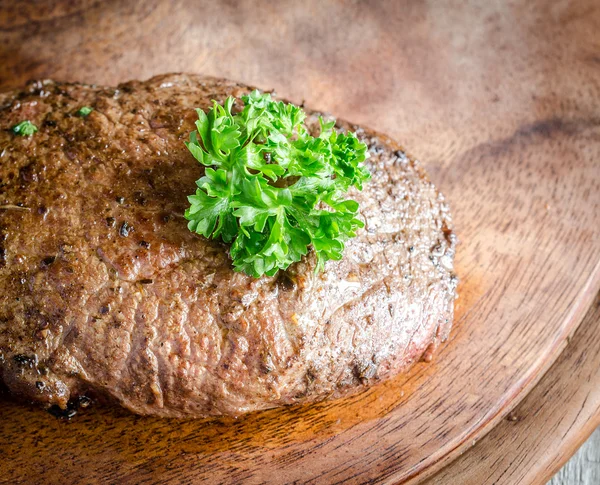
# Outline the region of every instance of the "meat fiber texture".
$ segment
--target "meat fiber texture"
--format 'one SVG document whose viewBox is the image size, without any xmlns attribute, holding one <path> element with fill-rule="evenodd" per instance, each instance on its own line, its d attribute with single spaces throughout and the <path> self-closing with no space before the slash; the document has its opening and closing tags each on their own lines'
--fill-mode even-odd
<svg viewBox="0 0 600 485">
<path fill-rule="evenodd" d="M 453 268 L 456 241 L 447 204 L 419 164 L 389 138 L 341 121 L 337 127 L 354 131 L 369 146 L 371 179 L 362 192 L 352 192 L 366 226 L 347 244 L 342 261 L 328 261 L 323 272 L 316 274 L 313 254 L 274 277 L 255 278 L 233 271 L 227 245 L 189 232 L 183 214 L 203 170 L 184 146 L 197 118 L 194 108 L 208 109 L 213 101 L 250 92 L 250 86 L 196 75 L 169 74 L 112 88 L 47 81 L 32 82 L 24 89 L 0 94 L 0 380 L 12 395 L 48 408 L 68 410 L 89 397 L 116 402 L 138 414 L 172 417 L 236 416 L 256 410 L 339 397 L 401 373 L 447 338 L 452 323 L 456 284 Z M 16 136 L 9 128 L 26 119 L 40 128 L 33 136 Z M 318 113 L 307 110 L 309 126 L 316 127 Z M 83 105 L 95 108 L 87 117 L 76 114 Z"/>
</svg>

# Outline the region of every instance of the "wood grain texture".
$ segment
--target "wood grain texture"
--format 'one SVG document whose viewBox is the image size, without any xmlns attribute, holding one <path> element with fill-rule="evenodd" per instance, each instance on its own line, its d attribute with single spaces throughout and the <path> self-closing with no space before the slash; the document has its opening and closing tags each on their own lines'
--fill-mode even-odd
<svg viewBox="0 0 600 485">
<path fill-rule="evenodd" d="M 391 483 L 424 476 L 445 464 L 490 429 L 523 397 L 558 355 L 584 315 L 600 285 L 600 17 L 596 1 L 564 2 L 394 2 L 320 1 L 194 2 L 95 2 L 83 0 L 75 3 L 52 1 L 43 9 L 25 2 L 0 10 L 0 83 L 5 87 L 17 86 L 33 76 L 108 84 L 170 71 L 188 71 L 228 77 L 267 89 L 275 88 L 280 95 L 390 134 L 419 156 L 451 204 L 460 240 L 456 269 L 461 279 L 454 332 L 431 365 L 419 364 L 409 374 L 345 400 L 254 414 L 236 421 L 177 421 L 135 417 L 117 409 L 99 409 L 68 423 L 6 401 L 0 401 L 0 483 L 83 483 L 369 483 Z"/>
<path fill-rule="evenodd" d="M 600 424 L 600 312 L 600 293 L 566 348 L 540 382 L 514 410 L 489 433 L 461 456 L 427 481 L 418 481 L 423 485 L 440 485 L 461 483 L 467 485 L 510 484 L 544 485 L 569 458 L 582 443 Z M 592 464 L 586 473 L 591 475 L 599 472 L 600 464 Z M 595 484 L 599 481 L 572 481 L 564 484 Z M 561 481 L 554 481 L 551 485 L 557 485 Z"/>
<path fill-rule="evenodd" d="M 562 468 L 548 483 L 548 485 L 568 485 L 572 484 L 583 485 L 595 485 L 600 483 L 600 428 L 598 428 L 567 463 Z"/>
</svg>

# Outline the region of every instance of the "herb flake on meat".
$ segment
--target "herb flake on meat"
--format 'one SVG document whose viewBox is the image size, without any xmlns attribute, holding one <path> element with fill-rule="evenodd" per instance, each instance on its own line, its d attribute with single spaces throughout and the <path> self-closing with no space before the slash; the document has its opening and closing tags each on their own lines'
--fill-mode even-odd
<svg viewBox="0 0 600 485">
<path fill-rule="evenodd" d="M 30 120 L 25 120 L 15 125 L 11 128 L 12 132 L 16 135 L 23 136 L 30 136 L 37 132 L 38 130 L 37 126 L 32 123 Z"/>
<path fill-rule="evenodd" d="M 88 106 L 83 106 L 77 111 L 77 115 L 84 118 L 88 116 L 93 110 L 93 108 Z"/>
</svg>

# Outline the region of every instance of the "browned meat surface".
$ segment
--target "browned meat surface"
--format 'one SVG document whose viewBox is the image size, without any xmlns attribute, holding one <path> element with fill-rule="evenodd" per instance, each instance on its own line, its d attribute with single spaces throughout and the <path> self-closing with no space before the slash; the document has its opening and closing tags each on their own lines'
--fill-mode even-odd
<svg viewBox="0 0 600 485">
<path fill-rule="evenodd" d="M 0 381 L 15 396 L 44 405 L 65 408 L 86 394 L 112 399 L 136 413 L 172 416 L 238 415 L 249 411 L 340 396 L 401 372 L 447 337 L 452 321 L 456 281 L 452 273 L 455 241 L 447 205 L 421 168 L 391 140 L 349 124 L 370 147 L 372 180 L 362 193 L 354 193 L 367 226 L 348 244 L 343 261 L 327 263 L 325 272 L 315 275 L 312 256 L 275 277 L 255 278 L 233 272 L 225 245 L 188 232 L 182 214 L 202 170 L 184 146 L 196 116 L 193 107 L 209 108 L 211 100 L 248 92 L 248 86 L 192 75 L 164 75 L 145 82 L 130 82 L 115 88 L 48 82 L 33 82 L 24 90 L 0 94 Z M 10 127 L 28 118 L 40 129 L 31 137 L 15 136 Z M 87 118 L 75 114 L 84 105 L 95 109 Z"/>
</svg>

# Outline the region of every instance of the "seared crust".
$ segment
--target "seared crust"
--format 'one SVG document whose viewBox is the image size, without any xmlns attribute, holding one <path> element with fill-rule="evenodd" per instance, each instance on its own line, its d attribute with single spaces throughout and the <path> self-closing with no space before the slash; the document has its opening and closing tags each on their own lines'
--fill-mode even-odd
<svg viewBox="0 0 600 485">
<path fill-rule="evenodd" d="M 237 415 L 254 410 L 342 395 L 403 371 L 447 337 L 452 320 L 456 281 L 453 272 L 455 238 L 447 205 L 421 167 L 388 138 L 342 122 L 338 126 L 355 130 L 370 148 L 369 168 L 374 176 L 362 193 L 353 193 L 367 226 L 348 244 L 343 261 L 327 263 L 324 273 L 314 275 L 314 258 L 310 256 L 276 277 L 254 278 L 233 272 L 225 245 L 190 233 L 182 216 L 202 169 L 183 146 L 196 118 L 193 108 L 249 92 L 249 86 L 195 75 L 171 74 L 109 88 L 44 81 L 0 96 L 0 380 L 19 398 L 62 407 L 88 392 L 108 396 L 136 413 L 175 416 Z M 40 128 L 32 137 L 15 137 L 9 128 L 27 118 Z M 75 114 L 82 105 L 95 107 L 86 119 Z M 309 122 L 315 124 L 317 113 L 309 112 Z"/>
</svg>

